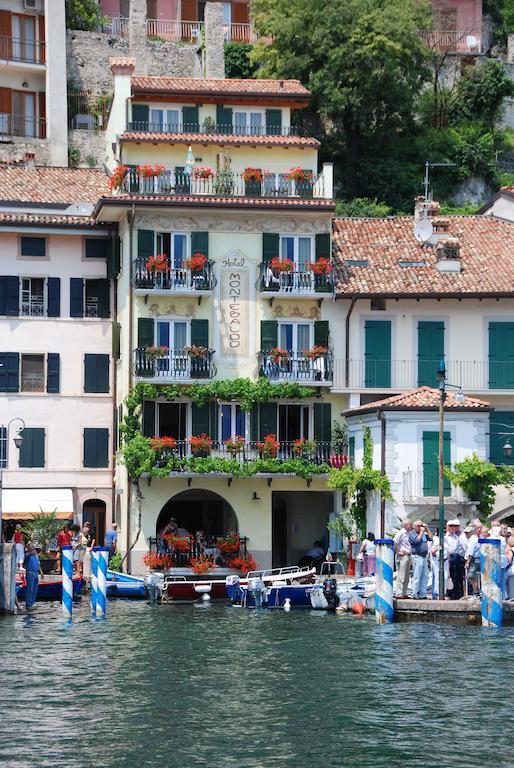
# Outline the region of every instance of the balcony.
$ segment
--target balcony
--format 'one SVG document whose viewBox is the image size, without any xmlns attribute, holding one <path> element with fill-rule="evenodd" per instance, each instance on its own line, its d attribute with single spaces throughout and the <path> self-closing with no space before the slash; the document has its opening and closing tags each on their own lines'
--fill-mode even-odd
<svg viewBox="0 0 514 768">
<path fill-rule="evenodd" d="M 183 123 L 185 122 L 170 123 L 162 122 L 154 123 L 147 120 L 130 121 L 127 126 L 127 131 L 134 132 L 140 132 L 172 134 L 201 134 L 205 136 L 248 136 L 252 137 L 263 136 L 298 136 L 305 134 L 299 127 L 289 125 L 279 126 L 272 125 L 250 126 L 238 126 L 234 124 L 207 122 Z"/>
<path fill-rule="evenodd" d="M 482 45 L 480 33 L 465 32 L 456 30 L 447 30 L 435 29 L 433 30 L 420 30 L 419 35 L 426 46 L 432 50 L 448 53 L 475 54 L 481 53 Z"/>
<path fill-rule="evenodd" d="M 157 19 L 149 19 L 147 22 L 147 37 L 159 40 L 168 41 L 189 41 L 194 43 L 200 40 L 204 33 L 205 23 L 200 21 L 167 20 Z M 258 40 L 250 23 L 237 23 L 235 24 L 226 24 L 223 30 L 226 42 L 233 42 L 254 43 Z"/>
<path fill-rule="evenodd" d="M 220 556 L 226 566 L 230 568 L 230 562 L 232 558 L 237 557 L 246 558 L 247 554 L 247 546 L 248 538 L 239 536 L 239 548 L 229 553 L 221 553 L 219 549 L 220 540 L 225 537 L 221 534 L 218 536 L 203 536 L 203 544 L 198 544 L 191 536 L 190 547 L 185 552 L 171 546 L 165 537 L 160 536 L 149 538 L 149 548 L 151 553 L 162 555 L 167 555 L 172 556 L 174 567 L 189 567 L 191 564 L 191 559 L 205 553 L 216 555 L 217 561 Z"/>
<path fill-rule="evenodd" d="M 4 35 L 0 35 L 0 60 L 28 64 L 44 65 L 46 60 L 46 54 L 45 43 L 24 38 L 18 38 Z"/>
<path fill-rule="evenodd" d="M 42 317 L 46 316 L 46 312 L 44 298 L 41 296 L 34 296 L 28 298 L 22 297 L 20 312 L 22 316 Z"/>
<path fill-rule="evenodd" d="M 124 38 L 128 37 L 129 22 L 128 18 L 120 16 L 108 18 L 105 24 L 99 30 L 113 37 Z"/>
<path fill-rule="evenodd" d="M 368 360 L 362 359 L 335 360 L 334 388 L 339 390 L 350 389 L 358 390 L 373 389 L 382 392 L 387 390 L 400 391 L 415 388 L 422 385 L 437 387 L 436 372 L 439 361 L 399 360 Z M 459 361 L 451 360 L 446 362 L 448 381 L 462 388 L 466 394 L 496 391 L 514 391 L 514 361 Z"/>
<path fill-rule="evenodd" d="M 0 141 L 2 137 L 18 137 L 44 139 L 46 138 L 46 120 L 42 118 L 33 118 L 25 116 L 16 115 L 12 115 L 5 113 L 0 113 Z"/>
<path fill-rule="evenodd" d="M 287 357 L 278 357 L 275 350 L 269 351 L 259 351 L 258 356 L 259 376 L 263 376 L 274 382 L 289 381 L 295 381 L 306 385 L 331 387 L 333 382 L 333 354 L 330 350 L 313 359 L 296 352 L 287 353 Z"/>
<path fill-rule="evenodd" d="M 262 296 L 272 298 L 277 296 L 281 298 L 313 298 L 320 299 L 327 298 L 333 295 L 333 281 L 331 273 L 318 275 L 313 271 L 304 269 L 287 272 L 276 272 L 267 264 L 261 264 L 259 268 L 259 289 Z"/>
<path fill-rule="evenodd" d="M 402 497 L 404 502 L 413 503 L 420 505 L 424 504 L 431 505 L 437 504 L 438 496 L 438 474 L 437 470 L 422 471 L 415 471 L 409 470 L 402 473 Z M 451 485 L 449 480 L 444 479 L 444 491 L 445 503 L 463 504 L 469 501 L 460 488 L 456 486 Z"/>
<path fill-rule="evenodd" d="M 191 350 L 196 350 L 195 354 L 190 354 L 183 349 L 179 350 L 170 350 L 164 347 L 140 347 L 135 350 L 135 376 L 154 381 L 158 383 L 184 383 L 201 379 L 212 379 L 216 374 L 216 368 L 213 362 L 214 350 L 192 347 Z"/>
<path fill-rule="evenodd" d="M 332 164 L 327 164 L 319 175 L 308 181 L 298 182 L 288 179 L 288 172 L 280 173 L 263 173 L 261 181 L 245 181 L 245 173 L 228 171 L 215 171 L 209 178 L 200 178 L 192 174 L 170 170 L 163 171 L 149 178 L 139 174 L 136 169 L 130 169 L 122 180 L 120 189 L 122 193 L 153 196 L 182 196 L 246 198 L 299 199 L 320 199 L 331 200 L 333 191 L 332 184 Z"/>
<path fill-rule="evenodd" d="M 148 269 L 146 260 L 135 259 L 134 266 L 133 284 L 136 290 L 136 294 L 145 295 L 149 293 L 162 294 L 172 293 L 187 296 L 201 296 L 211 294 L 216 282 L 213 273 L 213 262 L 209 261 L 199 273 L 187 268 L 168 268 L 158 272 Z"/>
</svg>

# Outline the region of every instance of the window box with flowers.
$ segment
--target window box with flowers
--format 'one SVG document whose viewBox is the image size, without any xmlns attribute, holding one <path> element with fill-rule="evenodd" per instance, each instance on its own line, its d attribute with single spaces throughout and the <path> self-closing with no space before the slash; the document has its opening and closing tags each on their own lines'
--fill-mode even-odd
<svg viewBox="0 0 514 768">
<path fill-rule="evenodd" d="M 261 196 L 262 192 L 262 187 L 263 175 L 261 170 L 256 168 L 248 167 L 243 171 L 243 179 L 245 183 L 245 194 L 248 196 Z"/>
<path fill-rule="evenodd" d="M 303 350 L 303 356 L 310 361 L 314 361 L 322 357 L 327 354 L 329 348 L 319 345 L 315 345 L 309 350 Z"/>
<path fill-rule="evenodd" d="M 174 534 L 165 534 L 163 537 L 167 542 L 169 548 L 174 551 L 180 553 L 186 553 L 190 552 L 192 543 L 190 536 L 181 537 Z"/>
<path fill-rule="evenodd" d="M 233 456 L 237 455 L 243 452 L 245 447 L 245 438 L 239 435 L 237 436 L 228 438 L 225 442 L 226 451 Z"/>
<path fill-rule="evenodd" d="M 274 273 L 289 273 L 294 271 L 294 262 L 288 258 L 282 259 L 279 257 L 275 257 L 270 261 L 270 266 Z"/>
<path fill-rule="evenodd" d="M 191 453 L 198 458 L 205 458 L 209 456 L 212 448 L 212 439 L 204 433 L 197 436 L 192 436 L 188 438 L 188 442 L 191 449 Z"/>
<path fill-rule="evenodd" d="M 150 256 L 147 260 L 145 264 L 145 269 L 150 272 L 156 274 L 160 274 L 165 273 L 169 266 L 168 258 L 166 254 L 160 254 L 155 256 Z"/>
<path fill-rule="evenodd" d="M 149 439 L 148 443 L 150 448 L 155 452 L 155 465 L 157 468 L 161 468 L 165 467 L 169 459 L 173 454 L 177 447 L 177 441 L 172 437 L 167 436 L 159 437 L 156 436 Z"/>
<path fill-rule="evenodd" d="M 295 167 L 291 168 L 287 176 L 287 180 L 295 182 L 296 194 L 302 197 L 313 197 L 313 171 L 305 170 L 299 167 Z"/>
<path fill-rule="evenodd" d="M 277 440 L 275 434 L 269 434 L 264 437 L 264 439 L 256 444 L 261 458 L 276 458 L 280 448 L 280 444 Z"/>
<path fill-rule="evenodd" d="M 216 540 L 216 545 L 218 549 L 222 554 L 231 556 L 238 554 L 240 550 L 241 544 L 240 538 L 238 534 L 234 532 L 230 532 L 224 537 L 218 537 Z"/>
<path fill-rule="evenodd" d="M 332 266 L 329 258 L 321 257 L 309 265 L 309 270 L 314 274 L 314 280 L 315 290 L 319 292 L 331 291 L 331 282 L 329 278 L 332 272 Z"/>
<path fill-rule="evenodd" d="M 290 359 L 290 354 L 288 350 L 278 347 L 273 347 L 269 352 L 269 357 L 272 363 L 279 366 L 284 366 L 288 364 Z"/>
<path fill-rule="evenodd" d="M 207 257 L 203 254 L 197 252 L 187 259 L 185 263 L 186 268 L 188 269 L 195 275 L 201 274 L 204 270 L 208 262 Z"/>
<path fill-rule="evenodd" d="M 300 458 L 310 459 L 314 459 L 317 447 L 317 442 L 314 440 L 309 440 L 305 438 L 301 438 L 293 441 L 293 451 L 296 456 Z"/>
<path fill-rule="evenodd" d="M 205 166 L 194 166 L 192 173 L 194 179 L 205 180 L 209 179 L 214 176 L 214 172 L 213 168 Z"/>
<path fill-rule="evenodd" d="M 151 346 L 147 347 L 145 351 L 147 359 L 152 361 L 167 357 L 169 354 L 169 348 L 165 346 Z"/>
<path fill-rule="evenodd" d="M 128 166 L 124 165 L 118 165 L 113 171 L 108 181 L 108 187 L 111 192 L 121 189 L 121 188 L 129 170 Z"/>
<path fill-rule="evenodd" d="M 140 179 L 146 179 L 155 178 L 162 174 L 166 170 L 164 166 L 160 164 L 143 164 L 137 166 L 136 169 Z"/>
</svg>

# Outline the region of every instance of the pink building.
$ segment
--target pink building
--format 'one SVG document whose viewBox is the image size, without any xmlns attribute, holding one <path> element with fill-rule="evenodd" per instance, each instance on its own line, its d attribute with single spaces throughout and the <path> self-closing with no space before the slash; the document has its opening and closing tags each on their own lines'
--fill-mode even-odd
<svg viewBox="0 0 514 768">
<path fill-rule="evenodd" d="M 423 32 L 422 34 L 429 47 L 459 53 L 482 53 L 482 0 L 432 0 L 432 30 Z"/>
</svg>

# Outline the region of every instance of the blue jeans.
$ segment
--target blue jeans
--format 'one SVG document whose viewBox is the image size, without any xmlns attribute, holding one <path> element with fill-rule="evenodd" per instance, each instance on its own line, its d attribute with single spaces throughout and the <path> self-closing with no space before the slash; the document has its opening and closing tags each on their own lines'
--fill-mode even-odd
<svg viewBox="0 0 514 768">
<path fill-rule="evenodd" d="M 26 571 L 26 577 L 25 604 L 27 609 L 32 607 L 36 601 L 36 597 L 38 589 L 39 581 L 39 573 L 32 571 Z"/>
<path fill-rule="evenodd" d="M 412 580 L 411 584 L 412 596 L 413 599 L 420 598 L 426 598 L 427 593 L 428 573 L 428 563 L 427 556 L 423 557 L 419 555 L 411 554 L 412 568 Z"/>
</svg>

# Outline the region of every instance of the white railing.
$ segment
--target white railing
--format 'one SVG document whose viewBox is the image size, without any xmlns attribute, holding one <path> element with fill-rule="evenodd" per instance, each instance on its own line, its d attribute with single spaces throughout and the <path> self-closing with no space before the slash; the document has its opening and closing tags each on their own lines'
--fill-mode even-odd
<svg viewBox="0 0 514 768">
<path fill-rule="evenodd" d="M 195 41 L 199 39 L 204 26 L 204 22 L 193 21 L 150 19 L 147 22 L 147 36 L 151 38 L 157 38 L 168 41 L 190 40 Z"/>
<path fill-rule="evenodd" d="M 257 37 L 253 29 L 253 26 L 249 23 L 234 23 L 227 27 L 225 33 L 225 39 L 229 42 L 235 42 L 254 43 L 257 41 Z"/>
<path fill-rule="evenodd" d="M 475 53 L 480 53 L 482 46 L 481 37 L 479 33 L 456 31 L 458 30 L 435 30 L 422 30 L 418 33 L 426 46 L 433 50 L 438 50 L 442 52 Z"/>
<path fill-rule="evenodd" d="M 409 470 L 402 473 L 402 499 L 405 501 L 414 501 L 424 499 L 433 499 L 438 497 L 438 470 L 429 470 L 428 472 L 415 470 Z M 445 498 L 457 502 L 466 502 L 467 498 L 459 487 L 451 485 L 448 479 L 444 481 L 444 492 Z"/>
<path fill-rule="evenodd" d="M 107 23 L 102 26 L 102 31 L 108 34 L 113 37 L 121 37 L 123 38 L 128 36 L 128 18 L 119 16 L 110 18 Z"/>
<path fill-rule="evenodd" d="M 26 316 L 36 316 L 40 317 L 45 316 L 45 307 L 43 298 L 36 297 L 32 297 L 28 299 L 22 299 L 21 308 L 21 315 Z"/>
<path fill-rule="evenodd" d="M 86 297 L 85 304 L 85 318 L 95 318 L 99 317 L 98 310 L 98 297 Z"/>
</svg>

